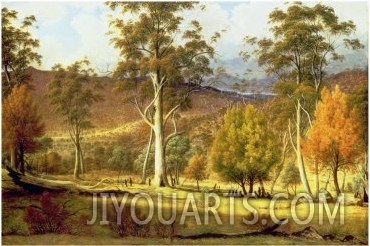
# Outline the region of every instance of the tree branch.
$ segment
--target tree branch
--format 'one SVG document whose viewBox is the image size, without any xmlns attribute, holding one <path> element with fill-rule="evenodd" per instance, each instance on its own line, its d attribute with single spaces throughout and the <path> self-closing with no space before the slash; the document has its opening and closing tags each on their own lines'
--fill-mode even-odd
<svg viewBox="0 0 370 246">
<path fill-rule="evenodd" d="M 154 101 L 154 98 L 152 101 L 146 108 L 144 111 L 144 113 L 141 109 L 138 103 L 136 97 L 133 103 L 134 103 L 134 105 L 145 122 L 146 123 L 152 128 L 154 128 L 154 125 L 150 120 L 147 115 L 147 112 L 148 110 L 152 105 Z"/>
<path fill-rule="evenodd" d="M 289 118 L 289 120 L 288 126 L 290 141 L 292 146 L 295 152 L 297 152 L 297 150 L 294 144 L 292 137 L 291 126 L 291 122 Z"/>
<path fill-rule="evenodd" d="M 174 132 L 166 137 L 164 146 L 167 146 L 168 143 L 170 139 L 171 139 L 176 136 L 180 135 L 184 133 L 184 131 L 179 132 L 177 131 L 177 127 L 175 117 L 176 111 L 174 111 L 172 115 L 172 119 L 174 130 Z"/>
</svg>

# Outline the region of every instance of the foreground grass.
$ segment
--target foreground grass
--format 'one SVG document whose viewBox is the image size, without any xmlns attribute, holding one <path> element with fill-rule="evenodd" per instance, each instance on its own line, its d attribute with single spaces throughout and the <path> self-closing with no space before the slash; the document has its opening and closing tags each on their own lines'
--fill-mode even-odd
<svg viewBox="0 0 370 246">
<path fill-rule="evenodd" d="M 311 245 L 324 244 L 335 245 L 339 242 L 307 240 L 300 238 L 287 238 L 268 236 L 254 236 L 241 238 L 221 239 L 215 239 L 181 240 L 175 239 L 171 242 L 169 239 L 149 238 L 138 238 L 130 237 L 124 238 L 90 235 L 92 236 L 65 235 L 50 234 L 43 234 L 45 235 L 22 236 L 7 236 L 3 237 L 2 245 L 20 245 L 24 244 L 35 245 L 74 245 L 78 244 L 91 245 L 134 245 L 141 245 L 145 244 L 156 245 L 167 245 L 171 244 L 180 245 L 226 245 L 224 244 L 233 245 L 244 245 L 248 244 L 257 245 L 286 245 L 290 244 Z M 351 245 L 351 243 L 340 243 L 346 245 Z"/>
<path fill-rule="evenodd" d="M 259 217 L 257 222 L 252 225 L 244 225 L 243 219 L 251 220 L 253 216 L 250 211 L 246 209 L 241 198 L 232 199 L 222 196 L 222 190 L 219 194 L 220 205 L 216 210 L 223 224 L 218 225 L 213 213 L 209 213 L 209 224 L 205 224 L 205 209 L 207 205 L 202 192 L 196 192 L 189 186 L 183 186 L 177 189 L 169 188 L 154 188 L 147 185 L 139 185 L 136 181 L 134 186 L 126 188 L 121 183 L 122 189 L 127 189 L 131 194 L 142 193 L 149 194 L 155 206 L 154 220 L 158 219 L 157 213 L 158 209 L 158 193 L 162 193 L 163 199 L 162 207 L 165 218 L 169 218 L 172 213 L 172 193 L 176 194 L 175 204 L 176 208 L 176 226 L 175 235 L 197 235 L 205 233 L 239 234 L 260 231 L 273 224 L 270 217 L 272 213 L 279 219 L 288 218 L 288 223 L 279 227 L 276 231 L 290 233 L 302 230 L 309 225 L 316 228 L 321 235 L 330 234 L 334 235 L 338 238 L 342 238 L 347 235 L 352 235 L 364 242 L 368 242 L 368 207 L 345 206 L 342 215 L 339 210 L 333 224 L 330 223 L 326 213 L 323 217 L 323 223 L 320 225 L 319 204 L 313 204 L 314 211 L 312 219 L 308 224 L 299 224 L 295 222 L 292 213 L 291 200 L 279 199 L 275 204 L 273 210 L 270 210 L 271 199 L 249 199 L 248 204 L 258 212 Z M 129 237 L 122 238 L 107 225 L 100 225 L 99 221 L 102 219 L 102 198 L 98 195 L 98 206 L 97 221 L 92 225 L 87 225 L 85 221 L 92 217 L 93 198 L 90 196 L 65 193 L 53 194 L 55 202 L 63 202 L 69 199 L 68 208 L 71 212 L 79 210 L 77 216 L 84 216 L 83 224 L 77 225 L 73 234 L 55 234 L 31 235 L 24 220 L 25 207 L 31 205 L 38 206 L 40 195 L 30 195 L 18 189 L 15 193 L 8 192 L 16 187 L 9 186 L 10 182 L 5 182 L 3 177 L 2 228 L 3 235 L 2 244 L 91 244 L 172 244 L 250 244 L 347 244 L 337 241 L 309 240 L 304 238 L 292 237 L 278 237 L 266 235 L 222 239 L 210 238 L 193 240 L 187 239 L 173 239 L 154 237 L 147 238 Z M 197 224 L 194 216 L 188 216 L 182 226 L 179 222 L 189 193 L 194 197 L 194 203 L 198 210 L 201 223 Z M 298 203 L 294 210 L 299 220 L 305 220 L 309 215 L 309 205 L 305 203 Z M 148 211 L 148 205 L 146 199 L 139 199 L 135 207 L 140 207 L 144 213 Z M 90 186 L 102 178 L 96 178 L 95 174 L 83 182 Z M 234 224 L 230 224 L 230 202 L 234 201 Z M 110 211 L 114 211 L 110 196 L 107 200 Z M 125 206 L 130 206 L 132 199 L 135 195 L 130 195 Z M 117 194 L 117 201 L 121 203 L 122 195 Z M 329 204 L 330 212 L 334 210 L 334 204 Z M 209 206 L 213 206 L 213 198 L 210 198 Z M 344 223 L 340 224 L 340 216 L 344 217 Z M 208 187 L 213 187 L 213 181 L 209 181 Z M 190 206 L 189 211 L 193 211 L 194 207 Z M 261 223 L 265 219 L 267 223 Z"/>
</svg>

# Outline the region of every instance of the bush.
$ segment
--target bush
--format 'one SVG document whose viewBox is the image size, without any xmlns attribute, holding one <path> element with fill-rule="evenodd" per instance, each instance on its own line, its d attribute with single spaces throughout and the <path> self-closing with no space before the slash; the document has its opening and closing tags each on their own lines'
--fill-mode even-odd
<svg viewBox="0 0 370 246">
<path fill-rule="evenodd" d="M 117 220 L 117 216 L 115 212 L 110 212 L 109 214 L 110 220 L 110 228 L 115 232 L 121 237 L 126 237 L 130 236 L 139 237 L 149 237 L 150 235 L 150 223 L 142 225 L 136 223 L 133 219 L 131 215 L 130 207 L 129 206 L 125 206 L 122 212 L 121 217 L 121 224 L 118 224 Z M 140 220 L 144 220 L 148 217 L 139 208 L 135 208 L 135 212 L 138 219 Z"/>
<path fill-rule="evenodd" d="M 29 235 L 30 233 L 27 224 L 22 221 L 22 215 L 18 213 L 18 214 L 14 211 L 10 212 L 9 214 L 5 214 L 3 210 L 2 227 L 2 235 Z"/>
<path fill-rule="evenodd" d="M 66 206 L 67 202 L 61 203 L 54 202 L 50 193 L 44 192 L 40 199 L 40 207 L 32 205 L 33 206 L 28 206 L 25 210 L 24 221 L 27 223 L 30 233 L 34 234 L 57 233 L 77 234 L 81 232 L 82 225 L 86 222 L 86 218 L 81 216 L 72 218 L 71 216 L 76 214 L 78 212 L 72 213 L 68 210 Z"/>
<path fill-rule="evenodd" d="M 160 238 L 173 238 L 171 237 L 175 234 L 175 230 L 174 223 L 170 225 L 166 225 L 161 223 L 161 222 L 158 221 L 153 224 L 154 231 L 156 236 Z"/>
</svg>

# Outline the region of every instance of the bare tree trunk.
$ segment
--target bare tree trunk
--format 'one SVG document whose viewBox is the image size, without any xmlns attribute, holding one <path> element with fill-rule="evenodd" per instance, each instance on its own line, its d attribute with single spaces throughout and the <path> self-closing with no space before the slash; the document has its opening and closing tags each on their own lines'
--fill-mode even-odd
<svg viewBox="0 0 370 246">
<path fill-rule="evenodd" d="M 80 151 L 79 140 L 77 136 L 75 140 L 76 141 L 75 144 L 75 163 L 74 174 L 74 178 L 78 179 L 81 172 L 81 164 L 80 157 L 81 159 Z"/>
<path fill-rule="evenodd" d="M 274 188 L 277 181 L 284 167 L 285 159 L 286 159 L 287 149 L 289 141 L 287 137 L 287 132 L 285 132 L 283 139 L 283 145 L 282 156 L 280 162 L 276 167 L 276 174 L 273 180 L 273 182 L 271 186 L 270 193 L 271 194 L 273 194 Z"/>
<path fill-rule="evenodd" d="M 314 159 L 315 173 L 315 184 L 316 196 L 318 199 L 319 191 L 319 174 L 318 167 L 318 163 L 316 159 Z"/>
<path fill-rule="evenodd" d="M 18 170 L 18 166 L 16 154 L 16 150 L 13 146 L 11 147 L 10 148 L 10 165 L 13 169 Z"/>
<path fill-rule="evenodd" d="M 307 194 L 312 195 L 312 193 L 308 182 L 306 173 L 304 165 L 303 157 L 301 151 L 301 143 L 300 145 L 301 136 L 300 131 L 301 133 L 301 107 L 300 100 L 297 100 L 297 104 L 296 121 L 296 145 L 295 149 L 297 157 L 297 162 L 300 174 L 301 181 L 303 185 L 304 189 L 304 190 Z"/>
<path fill-rule="evenodd" d="M 337 174 L 338 172 L 338 170 L 335 166 L 333 169 L 333 179 L 336 192 L 337 197 L 339 197 L 339 195 L 341 192 L 339 187 Z"/>
<path fill-rule="evenodd" d="M 263 182 L 262 178 L 259 178 L 259 182 L 261 187 L 261 191 L 262 197 L 265 197 L 266 194 Z"/>
<path fill-rule="evenodd" d="M 168 182 L 166 172 L 165 158 L 164 149 L 164 138 L 163 109 L 162 104 L 163 96 L 163 92 L 161 88 L 160 91 L 154 103 L 155 111 L 154 118 L 154 122 L 155 144 L 155 166 L 154 183 L 153 181 L 154 186 L 161 187 L 168 186 Z"/>
<path fill-rule="evenodd" d="M 19 169 L 22 174 L 26 173 L 25 172 L 25 169 L 24 150 L 23 146 L 20 146 L 19 153 L 20 169 Z"/>
<path fill-rule="evenodd" d="M 253 189 L 254 179 L 253 178 L 249 178 L 249 193 L 252 194 L 253 193 Z"/>
<path fill-rule="evenodd" d="M 85 172 L 85 167 L 84 163 L 83 154 L 81 147 L 81 146 L 79 147 L 80 151 L 80 174 L 84 174 Z"/>
<path fill-rule="evenodd" d="M 150 135 L 150 136 L 148 144 L 147 151 L 143 165 L 142 176 L 142 184 L 145 184 L 146 182 L 146 173 L 149 159 L 151 147 L 152 145 L 153 134 L 153 130 L 151 128 Z"/>
<path fill-rule="evenodd" d="M 345 184 L 346 174 L 343 170 L 343 180 L 341 189 L 344 193 Z"/>
<path fill-rule="evenodd" d="M 331 174 L 328 170 L 327 179 L 325 183 L 325 190 L 327 190 L 328 185 L 330 181 L 330 176 Z"/>
</svg>

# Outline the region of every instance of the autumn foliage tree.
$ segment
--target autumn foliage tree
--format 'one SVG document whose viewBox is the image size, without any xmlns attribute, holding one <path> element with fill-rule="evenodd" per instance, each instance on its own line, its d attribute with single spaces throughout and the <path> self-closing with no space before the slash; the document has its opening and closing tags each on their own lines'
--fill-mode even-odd
<svg viewBox="0 0 370 246">
<path fill-rule="evenodd" d="M 241 109 L 235 106 L 228 110 L 224 116 L 224 123 L 218 131 L 213 143 L 211 153 L 211 159 L 215 170 L 223 176 L 227 180 L 235 182 L 241 186 L 244 194 L 248 194 L 244 186 L 249 183 L 249 193 L 253 193 L 253 186 L 256 181 L 261 181 L 267 178 L 270 169 L 279 159 L 279 149 L 277 145 L 277 140 L 274 133 L 269 127 L 263 114 L 257 110 L 251 105 L 247 105 L 245 109 Z"/>
<path fill-rule="evenodd" d="M 207 161 L 205 157 L 198 153 L 197 153 L 191 157 L 189 161 L 188 165 L 185 170 L 185 175 L 187 178 L 196 180 L 197 184 L 197 188 L 199 192 L 199 186 L 199 181 L 201 181 L 207 178 L 208 177 L 207 168 Z"/>
<path fill-rule="evenodd" d="M 26 154 L 36 152 L 41 146 L 38 140 L 44 133 L 45 127 L 41 121 L 41 117 L 38 113 L 38 107 L 33 98 L 26 85 L 22 85 L 13 87 L 13 88 L 9 96 L 5 100 L 3 104 L 2 130 L 3 140 L 3 145 L 7 146 L 10 150 L 11 160 L 11 167 L 23 173 L 25 172 L 25 158 Z"/>
<path fill-rule="evenodd" d="M 89 62 L 86 60 L 82 60 L 74 63 L 66 68 L 59 64 L 55 65 L 52 69 L 52 78 L 48 85 L 48 95 L 50 99 L 50 103 L 55 107 L 56 112 L 60 113 L 64 119 L 68 127 L 68 131 L 71 139 L 75 147 L 75 160 L 74 177 L 77 178 L 84 172 L 83 158 L 81 146 L 82 137 L 84 130 L 92 127 L 90 119 L 91 111 L 90 107 L 94 103 L 102 100 L 101 96 L 95 91 L 100 88 L 99 81 L 94 78 L 95 74 L 92 68 L 89 67 Z"/>
<path fill-rule="evenodd" d="M 361 134 L 359 122 L 356 112 L 353 110 L 350 111 L 348 105 L 348 97 L 345 93 L 341 92 L 337 85 L 332 93 L 326 87 L 322 92 L 322 100 L 319 102 L 315 111 L 315 119 L 307 133 L 307 138 L 303 142 L 303 150 L 307 158 L 314 158 L 321 163 L 321 165 L 329 168 L 332 172 L 336 192 L 338 196 L 341 192 L 338 182 L 338 171 L 344 171 L 352 169 L 360 151 L 359 147 L 361 139 Z"/>
</svg>

